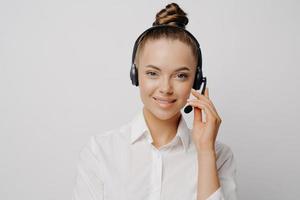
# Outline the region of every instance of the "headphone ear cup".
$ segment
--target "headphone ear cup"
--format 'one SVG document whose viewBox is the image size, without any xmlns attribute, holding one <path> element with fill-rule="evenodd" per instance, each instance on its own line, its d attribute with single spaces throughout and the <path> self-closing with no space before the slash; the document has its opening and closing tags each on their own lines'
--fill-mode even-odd
<svg viewBox="0 0 300 200">
<path fill-rule="evenodd" d="M 193 87 L 195 90 L 199 90 L 201 86 L 203 78 L 201 77 L 203 77 L 201 68 L 198 66 L 197 65 L 196 75 L 195 73 L 195 78 L 194 82 Z"/>
<path fill-rule="evenodd" d="M 135 64 L 133 63 L 130 70 L 130 77 L 133 85 L 138 86 L 138 71 Z"/>
</svg>

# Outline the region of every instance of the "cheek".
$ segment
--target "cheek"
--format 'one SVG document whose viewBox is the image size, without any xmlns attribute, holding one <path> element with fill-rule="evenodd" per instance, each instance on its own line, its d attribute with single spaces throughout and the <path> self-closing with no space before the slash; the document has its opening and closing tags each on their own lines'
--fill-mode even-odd
<svg viewBox="0 0 300 200">
<path fill-rule="evenodd" d="M 144 94 L 148 94 L 152 92 L 153 92 L 154 88 L 155 90 L 155 86 L 154 82 L 142 80 L 139 82 L 140 92 Z"/>
<path fill-rule="evenodd" d="M 189 83 L 185 83 L 187 84 L 181 84 L 176 87 L 176 92 L 181 99 L 184 100 L 188 99 L 191 93 L 191 91 L 192 85 Z"/>
<path fill-rule="evenodd" d="M 147 81 L 143 80 L 139 82 L 139 84 L 140 96 L 144 104 L 148 104 L 146 103 L 150 100 L 149 97 L 153 96 L 155 92 L 155 83 L 154 83 L 150 81 Z"/>
</svg>

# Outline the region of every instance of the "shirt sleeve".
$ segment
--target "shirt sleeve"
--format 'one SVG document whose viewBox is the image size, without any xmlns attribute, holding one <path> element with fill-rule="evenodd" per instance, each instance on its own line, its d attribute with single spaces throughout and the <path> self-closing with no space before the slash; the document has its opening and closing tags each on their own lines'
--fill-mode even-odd
<svg viewBox="0 0 300 200">
<path fill-rule="evenodd" d="M 94 136 L 92 136 L 89 141 L 87 145 L 84 146 L 80 153 L 79 160 L 77 167 L 77 174 L 75 182 L 75 185 L 73 189 L 73 193 L 72 200 L 104 200 L 104 185 L 103 180 L 101 174 L 101 166 L 99 160 L 97 157 L 99 151 L 99 147 L 96 141 Z"/>
<path fill-rule="evenodd" d="M 222 191 L 220 186 L 214 193 L 207 198 L 207 200 L 224 200 L 224 196 Z"/>
<path fill-rule="evenodd" d="M 230 147 L 224 144 L 224 146 L 221 153 L 220 154 L 219 161 L 220 167 L 218 168 L 218 172 L 220 183 L 221 186 L 212 194 L 209 196 L 207 200 L 238 200 L 237 181 L 237 176 L 236 161 L 233 153 Z"/>
</svg>

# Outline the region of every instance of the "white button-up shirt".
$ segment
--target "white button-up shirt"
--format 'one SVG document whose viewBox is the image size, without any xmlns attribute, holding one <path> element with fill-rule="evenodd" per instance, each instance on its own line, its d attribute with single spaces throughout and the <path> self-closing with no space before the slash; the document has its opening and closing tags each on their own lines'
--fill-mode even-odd
<svg viewBox="0 0 300 200">
<path fill-rule="evenodd" d="M 152 143 L 152 138 L 141 110 L 136 115 L 133 120 L 116 129 L 110 130 L 102 134 L 92 136 L 89 141 L 81 150 L 78 165 L 78 171 L 73 192 L 73 200 L 197 200 L 198 164 L 197 151 L 191 136 L 191 131 L 188 127 L 183 116 L 181 116 L 176 135 L 169 143 L 157 149 Z M 234 155 L 229 146 L 216 140 L 215 147 L 217 158 L 216 162 L 221 186 L 206 199 L 208 200 L 237 200 L 236 164 Z"/>
</svg>

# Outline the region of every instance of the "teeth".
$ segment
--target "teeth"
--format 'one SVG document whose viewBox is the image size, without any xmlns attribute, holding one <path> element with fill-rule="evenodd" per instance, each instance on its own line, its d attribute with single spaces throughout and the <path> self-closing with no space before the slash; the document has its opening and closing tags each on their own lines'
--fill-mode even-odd
<svg viewBox="0 0 300 200">
<path fill-rule="evenodd" d="M 172 103 L 174 101 L 170 101 L 155 99 L 158 101 L 162 103 Z"/>
<path fill-rule="evenodd" d="M 163 100 L 158 100 L 158 101 L 167 103 L 171 103 L 171 102 Z"/>
</svg>

